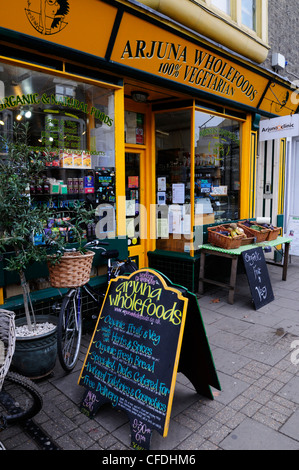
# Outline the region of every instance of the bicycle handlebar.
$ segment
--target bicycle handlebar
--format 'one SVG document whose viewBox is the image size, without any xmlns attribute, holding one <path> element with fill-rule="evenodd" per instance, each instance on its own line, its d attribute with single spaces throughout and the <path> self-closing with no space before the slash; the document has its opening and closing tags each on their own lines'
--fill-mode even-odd
<svg viewBox="0 0 299 470">
<path fill-rule="evenodd" d="M 89 246 L 90 247 L 97 248 L 101 248 L 96 245 L 108 245 L 109 247 L 109 242 L 103 242 L 97 239 L 95 239 L 90 242 L 86 243 L 85 247 Z"/>
<path fill-rule="evenodd" d="M 109 242 L 106 242 L 96 239 L 92 241 L 85 244 L 84 248 L 88 248 L 95 249 L 95 250 L 102 249 L 103 251 L 102 255 L 105 259 L 109 260 L 113 258 L 118 258 L 119 254 L 119 251 L 115 249 L 109 250 L 99 245 L 105 245 L 109 246 Z M 78 250 L 75 248 L 66 248 L 64 247 L 60 250 L 58 250 L 58 253 L 61 253 L 62 251 L 67 252 L 75 252 Z M 54 240 L 48 241 L 48 245 L 52 246 L 56 244 Z"/>
</svg>

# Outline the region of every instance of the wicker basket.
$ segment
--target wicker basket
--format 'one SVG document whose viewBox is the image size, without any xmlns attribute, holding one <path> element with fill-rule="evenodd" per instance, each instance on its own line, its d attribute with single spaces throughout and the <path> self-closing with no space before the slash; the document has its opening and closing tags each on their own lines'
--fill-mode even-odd
<svg viewBox="0 0 299 470">
<path fill-rule="evenodd" d="M 276 240 L 278 236 L 279 236 L 281 232 L 281 228 L 277 227 L 274 227 L 274 229 L 270 229 L 270 231 L 268 235 L 267 241 Z"/>
<path fill-rule="evenodd" d="M 248 237 L 255 237 L 257 243 L 262 242 L 267 240 L 269 235 L 270 229 L 266 229 L 261 226 L 261 230 L 256 230 L 243 224 L 242 221 L 238 223 L 238 226 L 242 228 L 247 236 Z M 255 225 L 258 226 L 260 225 L 254 222 L 248 221 L 251 225 Z"/>
<path fill-rule="evenodd" d="M 242 240 L 244 239 L 244 235 L 239 235 L 233 238 L 227 236 L 220 233 L 219 232 L 223 230 L 227 230 L 228 225 L 221 225 L 213 227 L 208 227 L 208 242 L 213 245 L 226 249 L 235 249 L 240 247 L 241 245 Z"/>
<path fill-rule="evenodd" d="M 253 237 L 249 237 L 249 239 L 246 235 L 241 241 L 241 246 L 243 246 L 253 244 L 255 243 L 255 238 Z"/>
<path fill-rule="evenodd" d="M 0 367 L 0 391 L 1 391 L 5 377 L 10 367 L 15 348 L 16 335 L 15 328 L 15 316 L 14 312 L 9 311 L 2 309 L 0 309 Z"/>
<path fill-rule="evenodd" d="M 78 287 L 85 284 L 89 281 L 93 258 L 96 253 L 89 251 L 84 254 L 77 252 L 64 253 L 61 259 L 55 264 L 51 263 L 51 258 L 53 261 L 53 256 L 49 255 L 48 258 L 48 265 L 51 287 L 64 288 Z"/>
</svg>

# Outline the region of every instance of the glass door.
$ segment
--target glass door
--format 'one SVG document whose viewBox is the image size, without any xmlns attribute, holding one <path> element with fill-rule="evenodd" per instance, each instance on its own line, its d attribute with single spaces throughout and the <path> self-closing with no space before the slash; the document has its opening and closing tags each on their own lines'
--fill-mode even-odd
<svg viewBox="0 0 299 470">
<path fill-rule="evenodd" d="M 128 238 L 129 255 L 137 262 L 138 266 L 143 264 L 145 252 L 145 245 L 147 234 L 146 228 L 145 201 L 144 195 L 145 193 L 144 181 L 145 183 L 144 172 L 144 150 L 134 149 L 127 149 L 125 156 L 125 170 L 126 192 L 126 231 Z"/>
</svg>

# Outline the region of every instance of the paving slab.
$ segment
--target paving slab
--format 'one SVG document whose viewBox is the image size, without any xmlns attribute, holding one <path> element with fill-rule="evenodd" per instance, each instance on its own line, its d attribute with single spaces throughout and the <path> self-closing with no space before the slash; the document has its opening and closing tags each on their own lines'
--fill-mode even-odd
<svg viewBox="0 0 299 470">
<path fill-rule="evenodd" d="M 232 375 L 241 369 L 247 364 L 251 362 L 251 359 L 244 357 L 239 354 L 224 350 L 223 348 L 214 347 L 212 352 L 215 364 L 217 364 L 217 371 L 222 372 L 226 374 Z"/>
<path fill-rule="evenodd" d="M 249 418 L 244 420 L 244 421 L 220 443 L 220 447 L 225 450 L 299 450 L 299 444 L 298 442 L 271 429 L 263 424 L 262 424 Z"/>
<path fill-rule="evenodd" d="M 297 410 L 280 429 L 280 432 L 290 437 L 299 441 L 299 410 Z"/>
<path fill-rule="evenodd" d="M 248 388 L 249 384 L 243 381 L 231 376 L 222 373 L 218 373 L 218 377 L 221 385 L 221 392 L 217 393 L 215 400 L 223 404 L 228 404 Z"/>
<path fill-rule="evenodd" d="M 259 361 L 259 362 L 273 366 L 283 359 L 286 355 L 286 352 L 277 348 L 266 343 L 261 342 L 252 340 L 252 341 L 245 345 L 243 349 L 240 352 L 243 356 Z"/>
<path fill-rule="evenodd" d="M 295 376 L 278 392 L 278 396 L 279 395 L 296 403 L 299 404 L 299 377 Z"/>
</svg>

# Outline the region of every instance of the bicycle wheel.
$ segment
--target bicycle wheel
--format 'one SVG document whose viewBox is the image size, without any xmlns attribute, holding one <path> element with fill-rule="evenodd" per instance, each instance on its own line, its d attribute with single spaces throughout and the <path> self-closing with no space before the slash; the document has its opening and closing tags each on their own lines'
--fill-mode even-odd
<svg viewBox="0 0 299 470">
<path fill-rule="evenodd" d="M 43 398 L 38 386 L 29 379 L 19 374 L 12 372 L 8 372 L 5 378 L 0 394 L 0 416 L 5 420 L 7 424 L 12 424 L 33 418 L 41 409 L 43 405 Z"/>
<path fill-rule="evenodd" d="M 57 347 L 58 357 L 62 367 L 66 372 L 70 372 L 74 367 L 78 359 L 80 348 L 82 332 L 81 298 L 81 293 L 80 289 L 72 289 L 63 300 L 59 316 L 57 332 Z"/>
</svg>

